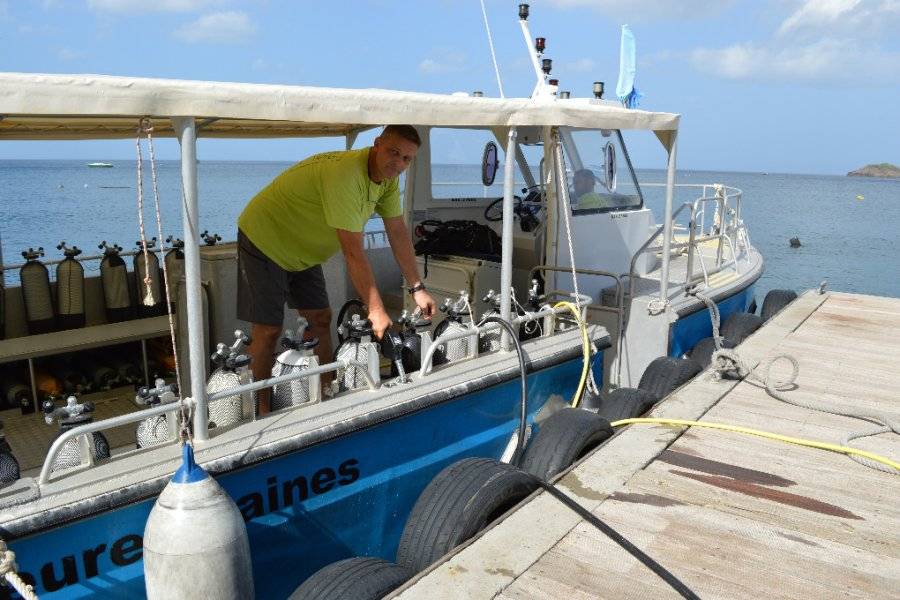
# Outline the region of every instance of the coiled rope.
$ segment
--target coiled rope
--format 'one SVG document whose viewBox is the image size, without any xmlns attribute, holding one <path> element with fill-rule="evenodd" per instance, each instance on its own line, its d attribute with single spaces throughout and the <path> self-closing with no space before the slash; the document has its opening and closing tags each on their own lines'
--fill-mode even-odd
<svg viewBox="0 0 900 600">
<path fill-rule="evenodd" d="M 5 584 L 9 584 L 20 596 L 26 600 L 38 600 L 38 596 L 34 593 L 33 586 L 25 583 L 17 573 L 17 565 L 15 561 L 15 553 L 9 548 L 4 540 L 0 539 L 0 576 Z"/>
<path fill-rule="evenodd" d="M 850 433 L 842 439 L 839 446 L 820 443 L 814 446 L 846 454 L 853 460 L 867 467 L 900 476 L 900 464 L 875 454 L 853 448 L 848 444 L 852 440 L 892 432 L 900 435 L 900 422 L 885 414 L 872 411 L 848 410 L 831 404 L 793 399 L 783 393 L 796 387 L 795 382 L 799 374 L 799 364 L 796 358 L 788 354 L 780 354 L 763 362 L 755 369 L 751 368 L 735 350 L 723 348 L 721 338 L 719 334 L 720 314 L 716 305 L 711 299 L 694 290 L 692 294 L 709 308 L 712 324 L 714 341 L 716 348 L 712 356 L 712 365 L 717 377 L 721 378 L 724 374 L 735 375 L 747 382 L 762 388 L 773 398 L 791 405 L 816 411 L 868 421 L 880 426 L 874 429 Z M 780 360 L 788 361 L 792 367 L 792 373 L 784 380 L 773 381 L 771 372 L 773 364 Z M 759 436 L 766 432 L 746 431 Z M 776 434 L 769 434 L 763 437 L 771 437 Z"/>
</svg>

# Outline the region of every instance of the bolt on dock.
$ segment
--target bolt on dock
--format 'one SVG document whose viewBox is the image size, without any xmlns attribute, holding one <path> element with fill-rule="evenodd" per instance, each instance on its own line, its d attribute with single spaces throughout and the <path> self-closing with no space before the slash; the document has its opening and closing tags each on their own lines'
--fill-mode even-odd
<svg viewBox="0 0 900 600">
<path fill-rule="evenodd" d="M 869 468 L 839 454 L 727 431 L 642 424 L 628 426 L 560 477 L 558 487 L 646 554 L 701 598 L 900 597 L 900 477 Z M 395 598 L 565 598 L 675 598 L 679 593 L 636 558 L 547 493 L 537 493 L 502 520 L 391 595 Z M 796 388 L 784 393 L 794 400 L 829 404 L 846 410 L 876 411 L 900 420 L 900 299 L 808 291 L 737 348 L 745 363 L 754 367 L 779 354 L 791 354 L 800 362 Z M 789 436 L 837 444 L 850 432 L 874 429 L 873 423 L 790 405 L 768 395 L 763 387 L 747 381 L 719 380 L 708 370 L 666 398 L 647 416 L 731 424 Z M 896 460 L 900 459 L 900 436 L 889 433 L 854 440 L 850 445 Z M 782 361 L 772 367 L 776 379 L 790 373 L 790 365 Z"/>
</svg>

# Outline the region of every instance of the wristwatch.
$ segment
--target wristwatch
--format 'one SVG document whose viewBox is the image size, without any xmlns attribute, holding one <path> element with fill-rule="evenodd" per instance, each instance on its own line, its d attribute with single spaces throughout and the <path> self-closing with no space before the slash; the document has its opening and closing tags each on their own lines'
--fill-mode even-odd
<svg viewBox="0 0 900 600">
<path fill-rule="evenodd" d="M 426 287 L 421 281 L 412 286 L 407 290 L 410 295 L 414 295 L 416 292 L 423 291 L 427 288 Z"/>
</svg>

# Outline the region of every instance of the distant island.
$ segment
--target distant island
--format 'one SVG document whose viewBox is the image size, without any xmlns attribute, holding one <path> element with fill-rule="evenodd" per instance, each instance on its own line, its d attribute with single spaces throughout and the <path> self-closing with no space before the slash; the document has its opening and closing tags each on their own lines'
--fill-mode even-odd
<svg viewBox="0 0 900 600">
<path fill-rule="evenodd" d="M 860 169 L 849 172 L 847 176 L 883 177 L 890 178 L 900 178 L 900 168 L 890 163 L 881 163 L 868 165 Z"/>
</svg>

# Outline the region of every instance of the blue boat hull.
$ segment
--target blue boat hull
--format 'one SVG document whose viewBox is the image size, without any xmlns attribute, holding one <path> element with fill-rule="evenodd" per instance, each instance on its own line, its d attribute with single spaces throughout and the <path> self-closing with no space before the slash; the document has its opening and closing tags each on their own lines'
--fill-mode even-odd
<svg viewBox="0 0 900 600">
<path fill-rule="evenodd" d="M 307 577 L 329 562 L 360 554 L 393 560 L 407 516 L 418 496 L 435 474 L 448 464 L 467 457 L 500 457 L 517 425 L 520 398 L 518 378 L 297 451 L 252 466 L 218 475 L 217 480 L 238 504 L 247 523 L 251 546 L 257 598 L 285 598 Z M 42 598 L 144 598 L 142 533 L 155 498 L 151 498 L 12 542 L 21 572 Z M 582 364 L 577 357 L 529 374 L 529 413 L 531 420 L 553 394 L 568 398 L 575 392 Z M 594 369 L 599 376 L 602 354 L 595 356 Z M 0 598 L 8 597 L 9 588 L 0 586 Z"/>
<path fill-rule="evenodd" d="M 680 315 L 670 328 L 669 347 L 669 357 L 680 357 L 690 350 L 701 339 L 712 336 L 712 326 L 709 312 L 705 306 L 693 312 L 685 315 Z M 722 322 L 733 313 L 747 311 L 754 299 L 755 284 L 751 284 L 730 296 L 716 302 Z"/>
</svg>

